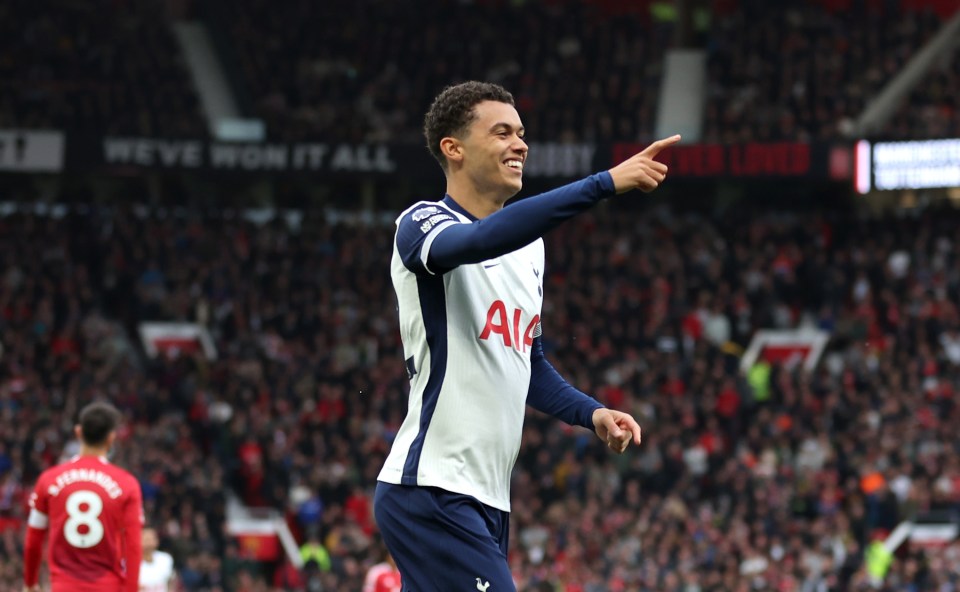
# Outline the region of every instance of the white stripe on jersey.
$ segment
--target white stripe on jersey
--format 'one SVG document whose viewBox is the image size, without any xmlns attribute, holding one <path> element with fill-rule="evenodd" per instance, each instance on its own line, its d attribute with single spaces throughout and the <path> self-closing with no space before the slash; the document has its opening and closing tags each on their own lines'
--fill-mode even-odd
<svg viewBox="0 0 960 592">
<path fill-rule="evenodd" d="M 435 275 L 434 271 L 430 270 L 427 264 L 427 260 L 430 247 L 438 234 L 447 227 L 457 223 L 458 222 L 445 222 L 437 226 L 425 239 L 420 254 L 420 259 L 424 267 L 431 275 Z"/>
<path fill-rule="evenodd" d="M 510 510 L 509 478 L 518 453 L 530 376 L 530 344 L 539 323 L 542 304 L 543 243 L 540 239 L 511 253 L 481 263 L 464 265 L 439 276 L 425 267 L 434 238 L 448 227 L 471 220 L 440 202 L 420 202 L 400 215 L 390 271 L 397 296 L 404 358 L 414 360 L 407 414 L 378 479 L 389 483 L 440 487 L 446 490 L 472 496 L 486 504 L 505 511 Z M 406 265 L 416 265 L 421 273 L 412 272 Z M 445 220 L 442 214 L 452 214 L 456 220 Z"/>
<path fill-rule="evenodd" d="M 49 525 L 49 519 L 48 515 L 34 508 L 32 508 L 28 518 L 28 526 L 39 530 L 47 529 Z"/>
</svg>

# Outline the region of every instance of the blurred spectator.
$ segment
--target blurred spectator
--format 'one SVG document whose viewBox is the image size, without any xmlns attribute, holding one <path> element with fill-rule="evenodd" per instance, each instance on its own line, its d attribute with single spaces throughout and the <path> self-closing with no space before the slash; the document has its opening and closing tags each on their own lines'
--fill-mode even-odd
<svg viewBox="0 0 960 592">
<path fill-rule="evenodd" d="M 156 530 L 148 526 L 142 530 L 142 544 L 143 554 L 140 571 L 139 592 L 172 592 L 175 588 L 175 568 L 172 556 L 168 553 L 158 550 L 159 540 Z"/>
</svg>

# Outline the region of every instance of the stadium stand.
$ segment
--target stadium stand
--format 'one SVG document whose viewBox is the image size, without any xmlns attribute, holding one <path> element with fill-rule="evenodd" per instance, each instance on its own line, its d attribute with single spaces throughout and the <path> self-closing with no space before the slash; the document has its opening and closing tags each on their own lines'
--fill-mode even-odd
<svg viewBox="0 0 960 592">
<path fill-rule="evenodd" d="M 900 107 L 885 127 L 881 135 L 889 140 L 905 140 L 919 138 L 960 137 L 960 77 L 960 50 L 956 50 L 949 61 L 939 65 L 925 77 L 924 81 L 903 101 Z"/>
<path fill-rule="evenodd" d="M 28 0 L 11 0 L 0 5 L 0 128 L 54 128 L 98 134 L 127 134 L 172 137 L 202 137 L 207 135 L 198 100 L 178 48 L 166 23 L 165 3 L 160 0 L 131 2 L 99 0 L 95 2 L 32 2 Z"/>
<path fill-rule="evenodd" d="M 436 92 L 454 81 L 475 78 L 501 83 L 514 93 L 528 129 L 537 140 L 648 140 L 653 121 L 663 50 L 669 35 L 641 34 L 651 29 L 645 19 L 634 13 L 612 17 L 599 7 L 579 2 L 534 2 L 509 5 L 500 2 L 464 3 L 429 0 L 413 12 L 396 3 L 366 0 L 345 5 L 301 0 L 279 4 L 258 0 L 242 0 L 225 6 L 226 23 L 259 116 L 265 119 L 271 137 L 291 140 L 312 137 L 355 142 L 392 140 L 420 143 L 422 116 Z M 378 13 L 376 20 L 365 20 L 363 14 Z M 448 47 L 451 39 L 459 40 L 455 50 Z"/>
<path fill-rule="evenodd" d="M 675 44 L 670 23 L 652 22 L 648 12 L 616 10 L 617 2 L 544 1 L 507 4 L 495 1 L 468 3 L 429 0 L 416 12 L 383 0 L 364 0 L 346 5 L 302 0 L 280 3 L 243 0 L 219 3 L 223 19 L 207 23 L 228 41 L 219 47 L 239 69 L 238 83 L 273 140 L 380 141 L 420 142 L 421 117 L 437 90 L 453 81 L 475 78 L 502 83 L 514 92 L 532 138 L 542 141 L 648 141 L 654 128 L 664 52 Z M 944 19 L 920 2 L 887 2 L 884 7 L 838 9 L 839 1 L 793 0 L 788 7 L 747 1 L 717 12 L 702 43 L 709 57 L 704 142 L 725 142 L 840 138 L 871 97 L 935 32 Z M 171 13 L 190 13 L 169 1 L 81 3 L 58 1 L 55 7 L 17 0 L 0 9 L 0 126 L 170 137 L 206 137 L 207 127 L 185 61 L 170 29 Z M 951 82 L 956 80 L 956 59 L 912 95 L 888 129 L 895 138 L 915 138 L 944 133 L 923 114 L 935 109 L 955 110 Z M 451 37 L 464 41 L 453 55 L 445 45 Z M 379 18 L 365 21 L 363 15 L 375 12 Z"/>
<path fill-rule="evenodd" d="M 749 11 L 735 11 L 715 21 L 708 47 L 710 88 L 705 119 L 704 141 L 725 143 L 785 139 L 836 139 L 844 137 L 846 129 L 865 107 L 868 100 L 932 37 L 943 21 L 933 10 L 903 7 L 898 3 L 885 3 L 885 9 L 832 10 L 812 1 L 803 0 L 775 6 L 758 2 L 750 3 Z M 903 130 L 911 137 L 922 137 L 926 129 Z"/>
<path fill-rule="evenodd" d="M 653 26 L 643 11 L 612 15 L 600 5 L 570 1 L 517 3 L 483 2 L 460 4 L 434 0 L 416 13 L 374 0 L 343 6 L 303 1 L 276 5 L 260 0 L 230 3 L 226 25 L 258 111 L 275 139 L 328 138 L 347 141 L 418 141 L 421 114 L 436 91 L 450 81 L 474 78 L 499 82 L 514 90 L 528 127 L 538 140 L 602 141 L 651 139 L 664 51 L 673 46 L 672 26 Z M 743 1 L 737 10 L 717 11 L 704 43 L 709 59 L 704 141 L 729 143 L 754 141 L 841 138 L 869 100 L 943 24 L 943 17 L 922 2 L 890 2 L 851 7 L 842 2 L 795 0 L 786 5 Z M 929 126 L 900 126 L 902 136 L 929 136 Z M 444 48 L 450 37 L 464 40 L 454 56 Z M 920 107 L 929 95 L 920 93 L 908 103 Z M 375 10 L 380 18 L 365 22 L 360 15 Z M 510 21 L 505 30 L 488 23 Z M 341 27 L 344 18 L 355 25 Z"/>
<path fill-rule="evenodd" d="M 510 562 L 522 591 L 563 592 L 799 590 L 874 590 L 867 567 L 870 546 L 907 519 L 931 513 L 960 514 L 960 398 L 960 278 L 955 209 L 903 214 L 746 208 L 721 216 L 699 215 L 681 206 L 630 211 L 618 204 L 604 206 L 548 235 L 545 340 L 549 356 L 564 376 L 608 405 L 631 410 L 644 426 L 644 444 L 623 457 L 611 457 L 593 435 L 529 412 L 515 476 Z M 93 205 L 106 195 L 77 191 L 79 205 L 40 214 L 0 209 L 0 592 L 19 589 L 26 499 L 39 472 L 75 450 L 68 437 L 79 406 L 102 396 L 120 406 L 128 420 L 114 459 L 141 479 L 148 519 L 176 561 L 185 592 L 287 590 L 357 591 L 366 568 L 382 558 L 370 507 L 374 480 L 405 410 L 407 386 L 388 271 L 395 210 L 365 220 L 317 209 L 294 221 L 245 218 L 240 212 Z M 224 4 L 223 28 L 271 140 L 421 142 L 421 116 L 438 87 L 466 77 L 501 82 L 514 92 L 532 140 L 640 143 L 650 138 L 669 29 L 653 27 L 644 13 L 615 11 L 627 1 L 427 1 L 415 12 L 385 0 L 346 2 L 240 0 Z M 917 0 L 771 3 L 727 0 L 705 39 L 711 58 L 705 142 L 838 139 L 845 125 L 943 22 Z M 168 27 L 169 2 L 0 2 L 0 128 L 57 128 L 80 133 L 199 137 L 207 134 L 196 95 Z M 880 136 L 891 139 L 959 136 L 957 57 L 940 65 L 912 92 Z M 832 333 L 829 350 L 814 374 L 780 366 L 750 377 L 739 371 L 739 355 L 759 328 L 819 327 Z M 304 569 L 255 560 L 253 550 L 225 532 L 227 508 L 234 493 L 246 505 L 279 508 L 310 561 Z M 938 547 L 903 546 L 880 589 L 887 592 L 960 590 L 960 540 Z M 219 354 L 215 361 L 195 352 L 146 357 L 137 329 L 148 320 L 195 322 L 209 329 Z M 3 200 L 30 193 L 5 177 Z M 207 181 L 145 184 L 199 190 Z M 857 19 L 835 8 L 845 4 L 869 16 Z M 225 187 L 248 183 L 223 176 Z M 462 43 L 447 60 L 451 39 Z"/>
<path fill-rule="evenodd" d="M 930 509 L 960 510 L 960 465 L 956 460 L 957 390 L 960 385 L 960 261 L 954 244 L 957 212 L 868 219 L 845 213 L 755 213 L 712 219 L 661 209 L 624 217 L 614 205 L 559 228 L 547 241 L 549 271 L 545 331 L 551 357 L 580 387 L 612 405 L 632 409 L 645 427 L 643 447 L 621 458 L 607 454 L 594 436 L 530 413 L 514 483 L 512 564 L 522 590 L 604 591 L 629 590 L 868 589 L 862 560 L 866 545 L 907 517 Z M 0 363 L 0 493 L 4 529 L 1 574 L 17 574 L 26 496 L 38 472 L 71 450 L 65 436 L 79 404 L 106 395 L 124 410 L 130 422 L 115 457 L 142 480 L 149 519 L 179 562 L 184 590 L 266 590 L 276 576 L 223 533 L 226 485 L 250 504 L 282 507 L 300 541 L 313 535 L 330 553 L 329 571 L 308 569 L 326 590 L 355 590 L 377 553 L 369 506 L 373 480 L 405 406 L 405 381 L 386 270 L 392 229 L 306 217 L 295 231 L 279 220 L 260 226 L 233 216 L 135 215 L 133 211 L 92 209 L 57 218 L 18 214 L 0 218 L 0 328 L 4 350 Z M 743 345 L 754 329 L 802 323 L 832 330 L 833 350 L 814 375 L 775 367 L 766 385 L 750 384 L 738 372 L 732 343 Z M 134 328 L 143 319 L 194 320 L 210 328 L 221 356 L 213 363 L 198 355 L 143 360 Z M 960 543 L 929 551 L 915 548 L 895 563 L 884 590 L 946 590 L 960 582 Z"/>
</svg>

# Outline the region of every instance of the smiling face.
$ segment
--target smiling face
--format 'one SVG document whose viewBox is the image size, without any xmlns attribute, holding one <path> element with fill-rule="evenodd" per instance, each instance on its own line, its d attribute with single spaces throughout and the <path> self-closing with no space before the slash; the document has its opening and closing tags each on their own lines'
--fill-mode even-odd
<svg viewBox="0 0 960 592">
<path fill-rule="evenodd" d="M 517 193 L 522 188 L 522 172 L 528 149 L 524 139 L 524 129 L 518 113 L 512 105 L 495 101 L 483 101 L 474 107 L 474 118 L 464 136 L 459 140 L 462 150 L 461 168 L 478 192 L 487 195 L 494 195 L 505 201 Z"/>
</svg>

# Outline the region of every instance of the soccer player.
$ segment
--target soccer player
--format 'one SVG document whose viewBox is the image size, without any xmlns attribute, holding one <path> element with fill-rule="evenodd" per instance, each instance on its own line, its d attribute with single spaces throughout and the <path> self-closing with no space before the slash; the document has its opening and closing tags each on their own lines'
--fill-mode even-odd
<svg viewBox="0 0 960 592">
<path fill-rule="evenodd" d="M 387 552 L 385 560 L 371 567 L 368 571 L 365 578 L 362 592 L 401 592 L 402 588 L 402 583 L 401 576 L 391 555 Z"/>
<path fill-rule="evenodd" d="M 151 527 L 147 527 L 142 530 L 142 560 L 140 565 L 139 584 L 138 592 L 169 592 L 173 590 L 174 580 L 174 562 L 172 556 L 168 553 L 158 550 L 159 540 L 156 530 Z"/>
<path fill-rule="evenodd" d="M 441 201 L 417 203 L 399 215 L 391 266 L 410 388 L 408 411 L 379 476 L 375 497 L 375 516 L 383 537 L 402 574 L 405 589 L 427 592 L 470 590 L 501 592 L 515 589 L 507 562 L 511 472 L 518 454 L 526 403 L 569 424 L 592 428 L 611 450 L 622 454 L 631 440 L 640 445 L 641 429 L 629 414 L 606 408 L 565 381 L 544 357 L 540 314 L 543 299 L 544 247 L 541 235 L 605 198 L 634 189 L 653 191 L 665 178 L 668 167 L 653 160 L 659 151 L 679 141 L 679 136 L 663 139 L 610 170 L 505 207 L 505 202 L 520 190 L 527 151 L 522 123 L 510 93 L 495 84 L 468 82 L 448 88 L 436 97 L 425 118 L 426 144 L 446 175 L 446 194 Z"/>
<path fill-rule="evenodd" d="M 111 404 L 96 402 L 83 407 L 75 433 L 80 441 L 80 454 L 69 461 L 44 471 L 40 476 L 31 497 L 24 555 L 24 572 L 25 592 L 39 591 L 38 578 L 45 532 L 50 531 L 48 558 L 52 592 L 133 592 L 137 591 L 141 554 L 141 530 L 143 523 L 142 495 L 138 481 L 129 473 L 111 464 L 106 458 L 115 440 L 120 414 Z"/>
</svg>

